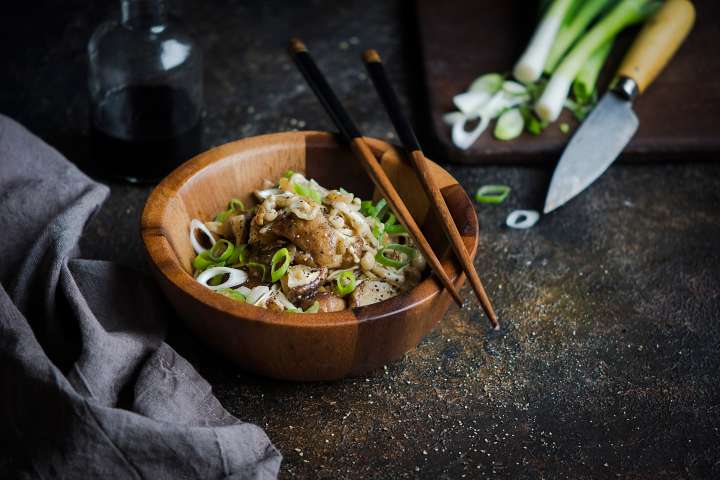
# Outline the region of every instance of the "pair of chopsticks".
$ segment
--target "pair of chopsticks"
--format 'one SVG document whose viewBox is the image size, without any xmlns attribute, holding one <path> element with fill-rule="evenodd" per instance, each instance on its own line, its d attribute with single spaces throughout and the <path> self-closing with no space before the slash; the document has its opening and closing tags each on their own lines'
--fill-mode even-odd
<svg viewBox="0 0 720 480">
<path fill-rule="evenodd" d="M 438 278 L 459 306 L 463 303 L 455 287 L 401 198 L 355 125 L 337 98 L 324 76 L 318 68 L 303 42 L 293 38 L 290 42 L 290 51 L 299 69 L 355 154 L 362 163 L 375 185 L 386 199 L 401 223 L 407 228 Z M 479 300 L 491 324 L 495 329 L 499 328 L 497 317 L 466 249 L 461 236 L 454 222 L 443 197 L 430 173 L 427 160 L 423 153 L 409 121 L 402 113 L 398 100 L 390 84 L 378 53 L 373 50 L 367 50 L 362 57 L 374 84 L 404 146 L 409 153 L 424 189 L 441 221 L 444 230 L 450 240 L 451 245 Z"/>
</svg>

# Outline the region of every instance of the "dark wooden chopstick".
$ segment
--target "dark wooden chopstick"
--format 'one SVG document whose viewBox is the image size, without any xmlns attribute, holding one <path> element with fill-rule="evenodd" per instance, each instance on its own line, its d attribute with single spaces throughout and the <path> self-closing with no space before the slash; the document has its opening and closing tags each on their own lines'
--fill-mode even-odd
<svg viewBox="0 0 720 480">
<path fill-rule="evenodd" d="M 353 152 L 365 168 L 368 174 L 383 196 L 388 202 L 398 219 L 407 229 L 412 236 L 436 275 L 458 305 L 462 305 L 463 302 L 448 275 L 399 195 L 357 128 L 337 98 L 324 76 L 320 71 L 312 58 L 303 42 L 298 39 L 290 39 L 290 52 L 296 64 L 306 80 L 338 128 L 341 134 L 350 145 Z"/>
<path fill-rule="evenodd" d="M 416 136 L 409 122 L 403 113 L 395 92 L 390 83 L 378 52 L 370 48 L 362 55 L 364 60 L 367 70 L 404 147 L 407 150 L 425 191 L 441 221 L 442 226 L 463 269 L 466 274 L 479 301 L 491 324 L 496 330 L 500 327 L 491 302 L 483 286 L 461 236 L 442 195 L 430 172 L 428 162 L 422 151 Z"/>
</svg>

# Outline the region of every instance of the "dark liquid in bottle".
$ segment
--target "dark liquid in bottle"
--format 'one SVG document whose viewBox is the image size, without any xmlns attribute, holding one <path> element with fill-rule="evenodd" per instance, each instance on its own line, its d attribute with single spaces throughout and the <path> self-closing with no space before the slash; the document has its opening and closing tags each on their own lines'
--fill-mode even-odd
<svg viewBox="0 0 720 480">
<path fill-rule="evenodd" d="M 180 164 L 200 152 L 202 145 L 202 125 L 200 108 L 193 103 L 185 91 L 167 86 L 140 85 L 126 87 L 109 93 L 94 109 L 92 130 L 93 164 L 102 174 L 135 182 L 151 182 L 159 180 Z"/>
</svg>

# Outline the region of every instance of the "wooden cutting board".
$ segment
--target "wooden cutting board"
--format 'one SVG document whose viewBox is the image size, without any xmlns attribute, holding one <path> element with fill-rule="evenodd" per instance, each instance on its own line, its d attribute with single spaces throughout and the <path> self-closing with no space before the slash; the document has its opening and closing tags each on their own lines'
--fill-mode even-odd
<svg viewBox="0 0 720 480">
<path fill-rule="evenodd" d="M 429 106 L 435 135 L 446 158 L 467 163 L 553 161 L 557 159 L 578 124 L 567 110 L 559 120 L 537 137 L 526 133 L 512 141 L 504 142 L 493 139 L 490 126 L 469 150 L 462 151 L 453 146 L 450 137 L 450 128 L 443 123 L 442 114 L 454 110 L 451 97 L 465 90 L 476 76 L 490 72 L 509 72 L 524 49 L 537 21 L 536 1 L 510 0 L 417 0 L 417 15 Z M 679 160 L 714 159 L 720 151 L 720 0 L 696 0 L 697 20 L 693 31 L 667 67 L 645 93 L 635 101 L 634 109 L 640 120 L 639 130 L 626 148 L 623 159 L 642 160 Z M 600 82 L 603 91 L 638 30 L 632 29 L 622 34 L 615 45 Z M 561 122 L 568 122 L 573 127 L 569 134 L 562 133 L 558 127 Z"/>
</svg>

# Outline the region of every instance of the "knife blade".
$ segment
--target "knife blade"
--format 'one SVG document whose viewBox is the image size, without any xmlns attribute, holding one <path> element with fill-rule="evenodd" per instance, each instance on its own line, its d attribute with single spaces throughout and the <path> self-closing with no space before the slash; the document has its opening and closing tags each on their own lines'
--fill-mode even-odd
<svg viewBox="0 0 720 480">
<path fill-rule="evenodd" d="M 600 177 L 621 153 L 638 128 L 639 122 L 632 109 L 632 101 L 649 86 L 680 46 L 691 29 L 695 18 L 695 9 L 689 0 L 668 0 L 646 24 L 622 62 L 611 90 L 604 95 L 602 99 L 573 136 L 562 155 L 553 174 L 544 206 L 544 214 L 548 213 L 563 205 L 584 190 Z"/>
<path fill-rule="evenodd" d="M 574 135 L 563 153 L 553 174 L 543 210 L 546 214 L 561 206 L 585 189 L 601 176 L 620 154 L 637 130 L 639 122 L 632 109 L 632 101 L 611 90 L 602 99 Z"/>
</svg>

